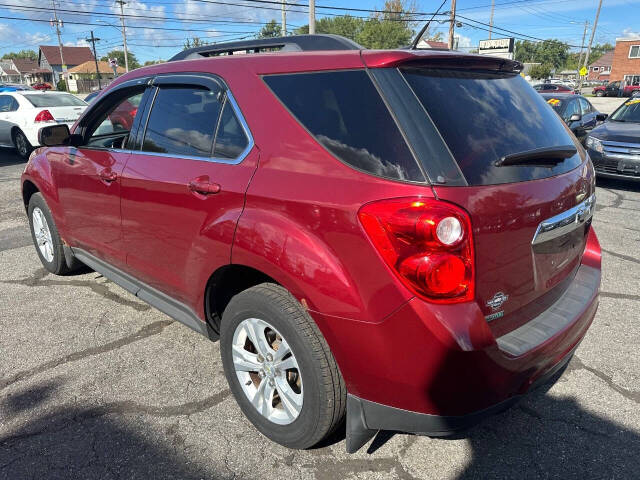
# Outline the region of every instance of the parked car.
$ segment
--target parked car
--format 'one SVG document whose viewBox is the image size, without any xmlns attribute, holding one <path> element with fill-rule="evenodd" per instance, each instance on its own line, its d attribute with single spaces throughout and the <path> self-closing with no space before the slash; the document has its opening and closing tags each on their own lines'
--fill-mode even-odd
<svg viewBox="0 0 640 480">
<path fill-rule="evenodd" d="M 90 93 L 84 98 L 85 102 L 89 103 L 99 95 L 102 91 L 103 90 L 97 90 Z"/>
<path fill-rule="evenodd" d="M 73 95 L 63 92 L 13 91 L 0 92 L 0 145 L 4 146 L 15 147 L 19 155 L 26 159 L 34 148 L 40 145 L 38 138 L 38 131 L 43 126 L 54 123 L 64 123 L 70 126 L 77 120 L 86 107 L 86 103 Z"/>
<path fill-rule="evenodd" d="M 28 86 L 29 85 L 17 84 L 0 84 L 0 93 L 4 92 L 8 92 L 25 91 L 32 90 L 34 89 Z"/>
<path fill-rule="evenodd" d="M 502 410 L 564 368 L 585 334 L 597 310 L 600 279 L 600 249 L 591 221 L 595 203 L 595 173 L 582 147 L 544 100 L 520 76 L 521 63 L 498 58 L 432 50 L 369 51 L 339 36 L 305 35 L 198 47 L 178 54 L 169 63 L 133 70 L 113 82 L 69 131 L 67 125 L 48 126 L 39 132 L 45 147 L 32 156 L 22 177 L 22 191 L 38 256 L 47 271 L 64 275 L 83 263 L 199 333 L 220 341 L 222 363 L 230 388 L 244 414 L 267 437 L 290 448 L 311 448 L 345 420 L 347 450 L 356 451 L 381 428 L 441 436 L 469 426 L 485 415 Z M 109 116 L 124 103 L 139 104 L 130 129 L 116 128 Z M 219 54 L 284 46 L 282 53 L 219 56 Z"/>
<path fill-rule="evenodd" d="M 52 85 L 48 83 L 44 82 L 40 82 L 32 85 L 32 88 L 36 90 L 50 90 L 52 89 Z"/>
<path fill-rule="evenodd" d="M 593 94 L 599 97 L 604 97 L 609 96 L 613 97 L 618 96 L 628 97 L 632 96 L 636 92 L 640 91 L 640 85 L 626 85 L 624 86 L 622 94 L 620 94 L 621 81 L 615 81 L 607 84 L 595 87 L 592 91 Z"/>
<path fill-rule="evenodd" d="M 586 98 L 580 95 L 570 94 L 546 94 L 541 94 L 568 126 L 581 143 L 584 143 L 586 136 L 597 124 L 597 116 L 600 114 Z"/>
<path fill-rule="evenodd" d="M 603 177 L 620 178 L 640 180 L 640 96 L 628 100 L 621 105 L 609 116 L 602 113 L 598 119 L 606 121 L 591 131 L 585 143 L 598 175 Z"/>
<path fill-rule="evenodd" d="M 538 84 L 533 86 L 534 90 L 538 91 L 540 93 L 566 93 L 571 94 L 576 93 L 574 89 L 568 86 L 560 84 L 550 83 L 544 83 L 542 84 Z"/>
</svg>

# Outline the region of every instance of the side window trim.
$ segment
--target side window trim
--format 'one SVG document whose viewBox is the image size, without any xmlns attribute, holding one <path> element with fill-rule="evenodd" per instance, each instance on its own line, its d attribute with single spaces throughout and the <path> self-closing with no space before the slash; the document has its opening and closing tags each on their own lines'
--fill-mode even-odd
<svg viewBox="0 0 640 480">
<path fill-rule="evenodd" d="M 155 92 L 148 102 L 148 111 L 145 111 L 144 125 L 140 125 L 136 142 L 135 149 L 130 151 L 140 155 L 177 158 L 183 159 L 236 165 L 242 162 L 251 151 L 255 145 L 253 136 L 241 110 L 230 89 L 224 80 L 216 75 L 182 73 L 180 74 L 171 74 L 159 75 L 151 80 L 149 84 L 155 87 Z M 215 85 L 224 96 L 216 124 L 212 146 L 212 153 L 215 147 L 218 130 L 225 102 L 229 102 L 233 109 L 235 115 L 242 127 L 248 141 L 246 147 L 236 159 L 217 158 L 212 155 L 208 157 L 161 153 L 157 152 L 147 152 L 141 150 L 152 109 L 157 97 L 157 93 L 163 84 L 164 86 L 177 85 L 182 86 L 193 85 L 210 89 Z"/>
</svg>

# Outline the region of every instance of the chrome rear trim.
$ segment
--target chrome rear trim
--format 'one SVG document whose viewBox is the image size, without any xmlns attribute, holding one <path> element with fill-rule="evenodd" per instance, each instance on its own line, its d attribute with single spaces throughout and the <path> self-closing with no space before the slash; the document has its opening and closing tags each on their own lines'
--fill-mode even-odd
<svg viewBox="0 0 640 480">
<path fill-rule="evenodd" d="M 580 227 L 592 218 L 595 208 L 596 197 L 594 192 L 588 199 L 566 211 L 541 222 L 537 229 L 531 244 L 534 245 L 548 241 L 566 234 Z"/>
</svg>

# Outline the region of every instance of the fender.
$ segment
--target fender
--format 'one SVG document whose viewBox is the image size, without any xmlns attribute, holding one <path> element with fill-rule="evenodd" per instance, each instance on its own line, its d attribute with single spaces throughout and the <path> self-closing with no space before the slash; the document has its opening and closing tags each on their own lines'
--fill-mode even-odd
<svg viewBox="0 0 640 480">
<path fill-rule="evenodd" d="M 54 172 L 52 170 L 51 159 L 64 154 L 58 149 L 46 149 L 41 147 L 34 151 L 29 160 L 21 177 L 21 189 L 24 196 L 24 185 L 27 180 L 35 185 L 44 198 L 50 209 L 60 236 L 65 240 L 67 231 L 66 228 L 65 213 L 60 204 L 58 192 L 56 185 Z"/>
<path fill-rule="evenodd" d="M 252 267 L 270 276 L 286 288 L 309 310 L 343 314 L 349 311 L 353 317 L 360 317 L 366 308 L 358 294 L 358 287 L 343 264 L 323 241 L 302 225 L 298 225 L 293 219 L 275 211 L 256 208 L 247 206 L 239 219 L 232 251 L 232 263 Z"/>
</svg>

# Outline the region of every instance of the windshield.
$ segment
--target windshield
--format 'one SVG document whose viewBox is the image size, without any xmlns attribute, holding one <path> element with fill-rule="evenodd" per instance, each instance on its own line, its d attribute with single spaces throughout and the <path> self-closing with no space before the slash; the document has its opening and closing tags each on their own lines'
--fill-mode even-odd
<svg viewBox="0 0 640 480">
<path fill-rule="evenodd" d="M 563 109 L 565 103 L 561 100 L 556 98 L 549 98 L 548 100 L 547 98 L 547 103 L 552 106 L 552 107 L 556 112 L 561 113 Z"/>
<path fill-rule="evenodd" d="M 472 185 L 487 185 L 541 179 L 570 171 L 582 162 L 578 153 L 551 166 L 542 167 L 538 165 L 498 166 L 497 162 L 503 157 L 511 154 L 574 144 L 574 140 L 558 115 L 553 112 L 541 95 L 531 88 L 523 78 L 516 74 L 496 73 L 473 71 L 405 68 L 402 73 L 429 115 L 451 151 L 468 183 Z"/>
<path fill-rule="evenodd" d="M 23 95 L 34 107 L 39 108 L 54 107 L 77 106 L 87 106 L 86 102 L 70 94 L 56 94 L 38 93 L 40 94 Z"/>
<path fill-rule="evenodd" d="M 626 102 L 615 111 L 609 118 L 613 121 L 621 122 L 640 123 L 640 98 L 635 98 Z"/>
</svg>

